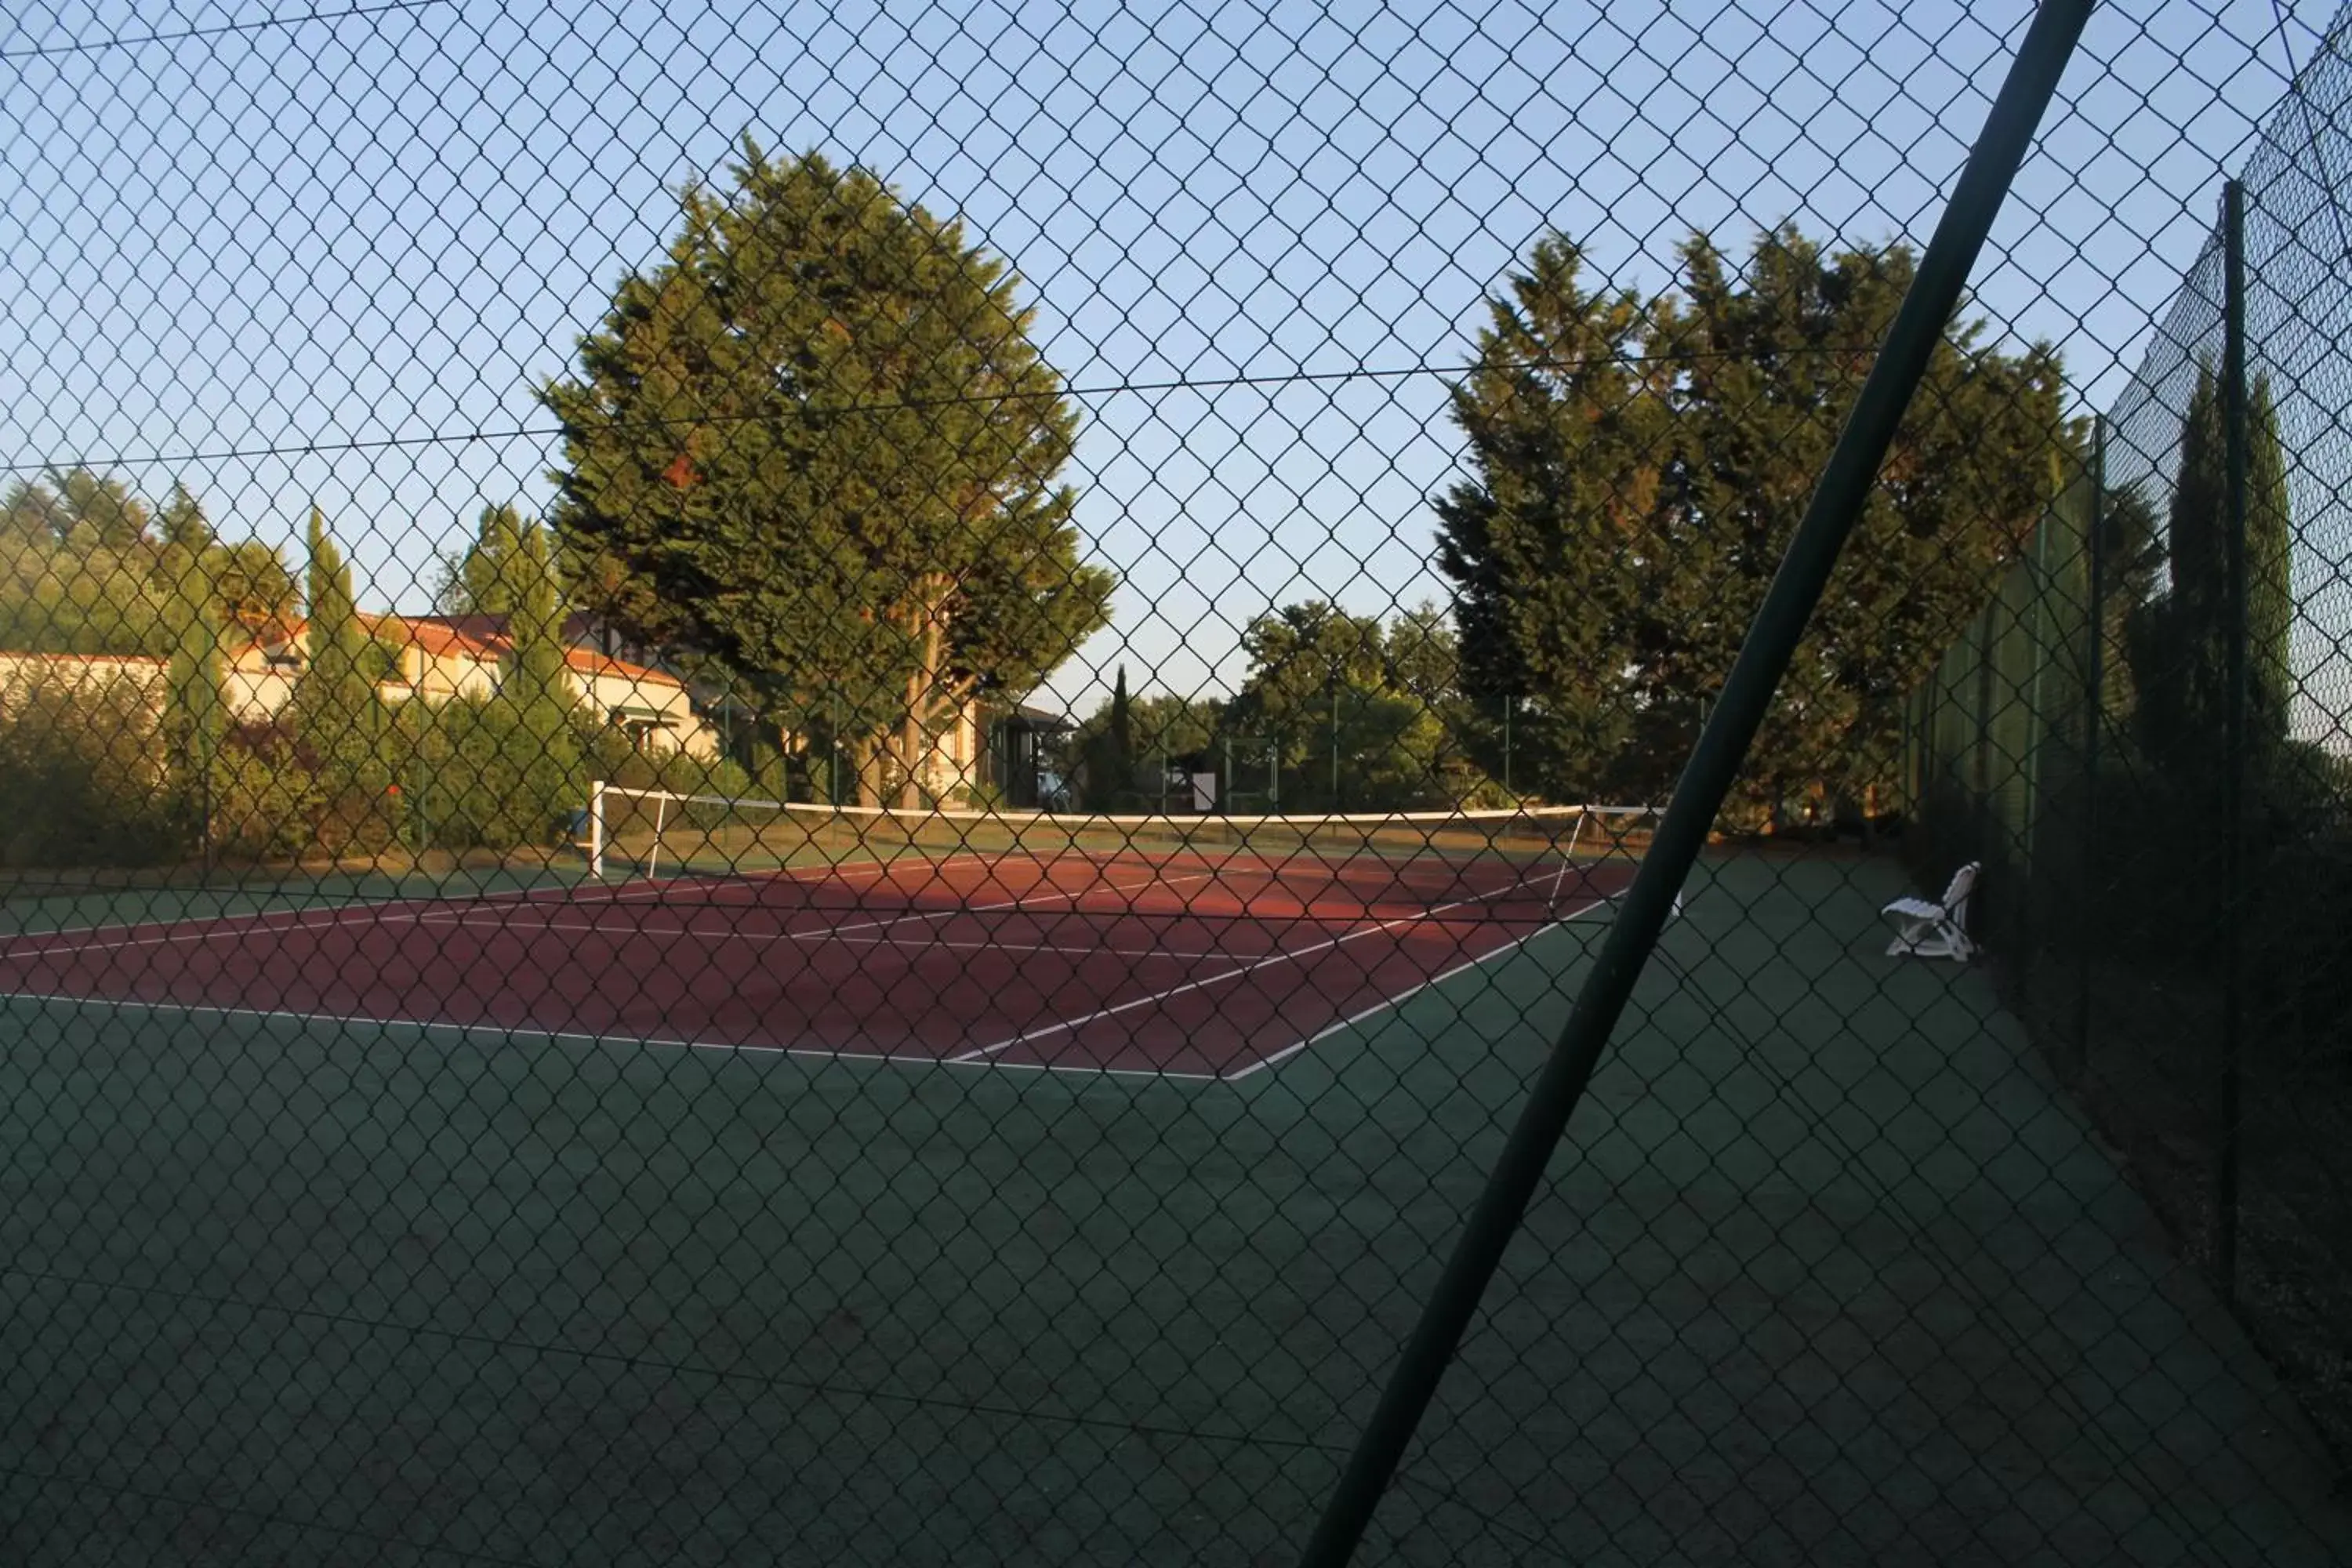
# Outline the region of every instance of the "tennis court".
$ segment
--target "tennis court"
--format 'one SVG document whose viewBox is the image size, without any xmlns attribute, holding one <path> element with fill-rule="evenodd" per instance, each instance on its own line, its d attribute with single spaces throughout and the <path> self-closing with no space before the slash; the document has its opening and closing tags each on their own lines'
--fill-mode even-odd
<svg viewBox="0 0 2352 1568">
<path fill-rule="evenodd" d="M 638 792 L 598 792 L 583 879 L 511 891 L 391 898 L 16 934 L 0 942 L 0 991 L 28 998 L 142 1002 L 215 1014 L 465 1027 L 683 1047 L 1226 1079 L 1259 1071 L 1559 924 L 1600 910 L 1631 879 L 1628 836 L 1645 830 L 1646 811 L 1579 807 L 1421 817 L 1024 819 L 993 814 L 861 812 Z"/>
</svg>

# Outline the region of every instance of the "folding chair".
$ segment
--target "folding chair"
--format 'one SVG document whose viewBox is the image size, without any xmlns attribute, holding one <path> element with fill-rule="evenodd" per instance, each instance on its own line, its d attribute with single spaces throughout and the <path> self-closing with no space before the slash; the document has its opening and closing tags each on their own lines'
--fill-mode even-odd
<svg viewBox="0 0 2352 1568">
<path fill-rule="evenodd" d="M 1909 897 L 1890 902 L 1881 912 L 1897 924 L 1898 934 L 1886 951 L 1889 955 L 1951 959 L 1965 963 L 1972 957 L 1976 948 L 1967 933 L 1967 912 L 1980 865 L 1972 861 L 1958 869 L 1939 901 Z"/>
</svg>

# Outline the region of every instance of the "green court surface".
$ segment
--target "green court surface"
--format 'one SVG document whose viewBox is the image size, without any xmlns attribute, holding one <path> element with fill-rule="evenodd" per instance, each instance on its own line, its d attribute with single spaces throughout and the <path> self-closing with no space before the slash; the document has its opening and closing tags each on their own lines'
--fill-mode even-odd
<svg viewBox="0 0 2352 1568">
<path fill-rule="evenodd" d="M 3 1561 L 584 1563 L 1289 1562 L 1312 1523 L 1604 927 L 1598 915 L 1565 925 L 1235 1084 L 742 1055 L 409 1026 L 317 1025 L 11 999 L 0 1014 L 0 1368 Z M 1973 971 L 1886 959 L 1875 906 L 1904 889 L 1885 861 L 1727 856 L 1704 865 L 1360 1559 L 1379 1563 L 2313 1563 L 2352 1561 L 2352 1524 L 2308 1433 L 2230 1318 L 2193 1278 Z"/>
</svg>

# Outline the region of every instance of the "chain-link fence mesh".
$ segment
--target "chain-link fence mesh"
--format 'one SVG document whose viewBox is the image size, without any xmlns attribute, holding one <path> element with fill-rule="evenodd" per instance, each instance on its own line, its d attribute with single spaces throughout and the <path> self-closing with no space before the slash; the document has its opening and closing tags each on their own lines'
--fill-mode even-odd
<svg viewBox="0 0 2352 1568">
<path fill-rule="evenodd" d="M 1979 926 L 2003 952 L 2004 994 L 2102 1127 L 2193 1260 L 2207 1269 L 2318 1422 L 2340 1446 L 2352 1430 L 2352 1175 L 2344 1132 L 2352 1107 L 2352 1020 L 2341 984 L 2352 795 L 2345 673 L 2347 452 L 2344 343 L 2352 338 L 2351 254 L 2352 58 L 2340 24 L 2270 118 L 2136 374 L 2095 429 L 2089 468 L 1988 607 L 1912 702 L 1922 868 L 1979 859 L 1990 871 Z"/>
<path fill-rule="evenodd" d="M 1291 1563 L 1307 1550 L 1575 999 L 1599 993 L 1695 742 L 1727 731 L 1733 665 L 1854 409 L 2036 16 L 2027 6 L 1305 8 L 485 6 L 419 0 L 331 11 L 50 6 L 0 22 L 0 1560 L 12 1563 Z M 2352 856 L 2347 427 L 2352 32 L 2326 8 L 2150 5 L 2093 14 L 1868 490 L 1843 552 L 1591 1084 L 1354 1555 L 1360 1563 L 2336 1563 L 2350 1554 L 2352 994 L 2339 979 Z"/>
</svg>

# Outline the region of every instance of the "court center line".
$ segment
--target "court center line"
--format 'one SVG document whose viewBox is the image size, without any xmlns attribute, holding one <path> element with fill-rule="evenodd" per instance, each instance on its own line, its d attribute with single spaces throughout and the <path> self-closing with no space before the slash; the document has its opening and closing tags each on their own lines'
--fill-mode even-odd
<svg viewBox="0 0 2352 1568">
<path fill-rule="evenodd" d="M 692 938 L 713 943 L 732 941 L 752 942 L 840 942 L 845 944 L 902 947 L 914 952 L 929 946 L 957 951 L 1058 953 L 1074 956 L 1159 957 L 1202 959 L 1236 956 L 1228 949 L 1205 950 L 1086 946 L 1048 942 L 1011 942 L 992 939 L 964 941 L 917 934 L 903 939 L 886 935 L 844 937 L 833 929 L 775 931 L 708 931 L 691 926 L 632 926 L 620 931 L 607 924 L 541 920 L 520 926 L 503 916 L 477 912 L 423 918 L 457 926 L 477 925 L 522 937 L 541 931 L 607 935 L 615 938 L 644 936 Z"/>
<path fill-rule="evenodd" d="M 1029 893 L 1014 899 L 982 904 L 957 904 L 935 910 L 918 910 L 882 919 L 869 920 L 832 926 L 820 932 L 758 933 L 762 937 L 836 936 L 844 932 L 887 929 L 920 921 L 932 921 L 961 915 L 996 913 L 1083 898 L 1101 891 L 1129 892 L 1207 879 L 1213 874 L 1203 873 L 1184 878 L 1157 878 L 1124 884 L 1105 882 L 1073 889 Z M 454 911 L 444 916 L 424 915 L 417 918 L 420 924 L 438 919 L 453 923 L 463 923 L 467 917 L 464 912 Z M 746 934 L 730 932 L 691 932 L 713 938 Z M 647 929 L 635 925 L 617 934 L 640 934 Z M 583 930 L 611 929 L 585 925 L 566 929 Z M 550 921 L 532 929 L 556 929 Z M 805 909 L 779 911 L 787 914 L 806 912 Z M 713 904 L 710 908 L 724 909 L 730 906 Z M 744 909 L 761 908 L 747 904 Z"/>
<path fill-rule="evenodd" d="M 1434 918 L 1453 910 L 1491 899 L 1529 885 L 1523 880 L 1518 884 L 1347 931 L 1323 942 L 1268 955 L 1207 976 L 1078 1016 L 1033 1029 L 949 1058 L 959 1063 L 988 1058 L 1016 1046 L 1075 1030 L 1095 1022 L 1166 1001 L 1175 996 L 1209 988 L 1274 965 L 1294 962 L 1373 935 Z"/>
<path fill-rule="evenodd" d="M 1105 880 L 1081 889 L 1058 890 L 1051 895 L 1033 893 L 1015 899 L 982 905 L 959 904 L 941 910 L 915 911 L 884 920 L 854 922 L 832 928 L 835 931 L 889 929 L 900 924 L 947 918 L 956 915 L 1003 912 L 1039 904 L 1067 901 L 1102 891 L 1128 892 L 1207 879 L 1212 872 L 1181 878 L 1156 878 L 1139 882 L 1115 885 Z"/>
</svg>

